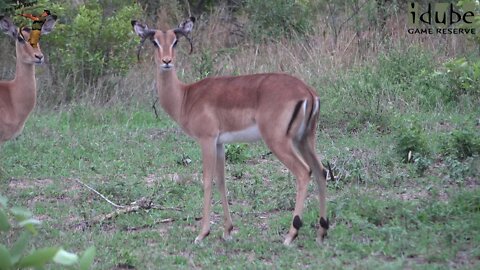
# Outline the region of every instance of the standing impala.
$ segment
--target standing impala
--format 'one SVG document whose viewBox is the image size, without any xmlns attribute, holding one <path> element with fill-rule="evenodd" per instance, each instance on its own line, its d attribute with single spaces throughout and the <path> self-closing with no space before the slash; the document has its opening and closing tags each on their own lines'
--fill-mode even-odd
<svg viewBox="0 0 480 270">
<path fill-rule="evenodd" d="M 0 16 L 0 30 L 15 39 L 16 43 L 16 67 L 15 78 L 11 81 L 0 81 L 0 144 L 19 135 L 22 131 L 26 120 L 35 106 L 36 98 L 35 65 L 43 63 L 44 57 L 36 40 L 29 40 L 31 30 L 27 28 L 18 29 L 9 18 Z M 51 14 L 46 20 L 42 27 L 41 34 L 48 34 L 53 28 L 57 18 Z"/>
<path fill-rule="evenodd" d="M 297 78 L 284 74 L 276 73 L 206 78 L 192 84 L 184 84 L 178 80 L 175 70 L 175 48 L 179 39 L 185 36 L 190 43 L 190 53 L 193 45 L 188 37 L 196 18 L 192 17 L 174 29 L 163 31 L 150 29 L 145 25 L 136 21 L 132 21 L 133 30 L 141 37 L 141 45 L 148 38 L 155 46 L 156 84 L 160 103 L 165 112 L 178 123 L 185 132 L 199 143 L 202 151 L 204 196 L 202 224 L 200 234 L 195 238 L 195 243 L 202 241 L 210 232 L 210 212 L 212 192 L 212 179 L 216 179 L 221 196 L 224 214 L 224 239 L 230 239 L 233 226 L 228 205 L 224 175 L 225 155 L 224 144 L 235 142 L 250 142 L 262 139 L 283 164 L 296 176 L 296 200 L 292 224 L 284 242 L 287 246 L 295 239 L 302 224 L 301 219 L 311 172 L 319 188 L 320 214 L 320 224 L 317 239 L 321 241 L 326 236 L 329 225 L 326 215 L 326 172 L 315 153 L 315 132 L 319 111 L 319 100 L 314 90 Z"/>
</svg>

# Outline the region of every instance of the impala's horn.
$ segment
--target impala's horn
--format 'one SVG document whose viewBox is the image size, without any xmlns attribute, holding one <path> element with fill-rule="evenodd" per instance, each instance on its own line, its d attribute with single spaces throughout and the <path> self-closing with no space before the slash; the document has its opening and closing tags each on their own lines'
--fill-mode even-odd
<svg viewBox="0 0 480 270">
<path fill-rule="evenodd" d="M 189 34 L 192 30 L 194 22 L 195 24 L 196 18 L 192 16 L 193 17 L 191 17 L 180 24 L 177 28 L 173 30 L 174 32 L 177 36 L 180 35 L 184 36 L 190 44 L 190 50 L 189 54 L 191 54 L 193 51 L 193 44 L 191 38 L 190 39 Z"/>
<path fill-rule="evenodd" d="M 137 59 L 140 63 L 140 54 L 143 47 L 143 45 L 146 39 L 147 38 L 143 37 L 142 38 L 139 45 L 137 47 Z"/>
<path fill-rule="evenodd" d="M 189 43 L 190 45 L 190 50 L 189 54 L 191 54 L 193 51 L 193 44 L 191 39 L 188 35 L 188 34 L 183 31 L 182 29 L 178 28 L 173 30 L 174 32 L 177 36 L 178 38 L 178 35 L 181 35 L 185 37 Z"/>
<path fill-rule="evenodd" d="M 155 32 L 155 30 L 153 30 L 149 29 L 147 25 L 143 24 L 140 23 L 135 20 L 132 20 L 131 23 L 134 30 L 137 34 L 137 35 L 141 37 L 141 39 L 140 43 L 137 48 L 137 58 L 139 62 L 140 60 L 140 56 L 141 50 L 146 39 L 148 38 L 152 38 Z"/>
</svg>

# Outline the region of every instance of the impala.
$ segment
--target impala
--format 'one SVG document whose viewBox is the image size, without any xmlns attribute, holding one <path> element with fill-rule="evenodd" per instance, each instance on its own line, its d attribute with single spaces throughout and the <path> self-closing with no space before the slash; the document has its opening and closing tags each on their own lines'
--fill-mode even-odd
<svg viewBox="0 0 480 270">
<path fill-rule="evenodd" d="M 210 212 L 212 193 L 212 180 L 215 179 L 220 192 L 224 215 L 224 239 L 230 239 L 233 226 L 228 204 L 224 175 L 225 157 L 224 144 L 235 142 L 252 142 L 262 139 L 279 160 L 296 176 L 296 199 L 291 226 L 283 244 L 288 245 L 295 239 L 302 224 L 301 218 L 307 193 L 307 188 L 312 172 L 319 189 L 320 223 L 316 238 L 320 241 L 326 236 L 329 225 L 326 215 L 326 171 L 315 154 L 315 132 L 320 103 L 315 91 L 300 80 L 287 74 L 274 73 L 218 77 L 207 78 L 191 84 L 184 84 L 178 80 L 175 70 L 175 48 L 180 38 L 184 37 L 190 42 L 190 54 L 193 47 L 189 36 L 196 18 L 192 17 L 182 23 L 176 28 L 165 31 L 150 29 L 144 24 L 136 21 L 131 21 L 134 32 L 142 38 L 137 57 L 145 40 L 150 40 L 155 47 L 156 83 L 160 105 L 169 116 L 180 125 L 184 132 L 195 139 L 201 146 L 203 166 L 203 186 L 204 190 L 203 213 L 200 232 L 196 238 L 195 243 L 202 241 L 210 232 Z"/>
<path fill-rule="evenodd" d="M 15 39 L 16 47 L 16 65 L 15 78 L 10 81 L 0 81 L 0 144 L 19 135 L 22 131 L 26 120 L 35 106 L 36 97 L 35 65 L 43 63 L 44 57 L 37 42 L 30 42 L 29 38 L 31 30 L 27 28 L 18 29 L 9 18 L 0 16 L 0 29 L 6 34 Z M 56 21 L 56 16 L 50 15 L 42 26 L 41 34 L 48 34 L 53 28 Z"/>
</svg>

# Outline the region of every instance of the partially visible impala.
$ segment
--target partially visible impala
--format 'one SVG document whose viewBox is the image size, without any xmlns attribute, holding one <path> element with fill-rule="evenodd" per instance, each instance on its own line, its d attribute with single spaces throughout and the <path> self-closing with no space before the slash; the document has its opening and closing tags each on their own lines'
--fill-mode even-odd
<svg viewBox="0 0 480 270">
<path fill-rule="evenodd" d="M 195 240 L 197 244 L 210 234 L 210 212 L 212 193 L 212 179 L 216 179 L 221 196 L 224 214 L 224 239 L 230 239 L 233 225 L 229 210 L 224 175 L 225 155 L 224 144 L 235 142 L 250 142 L 262 139 L 279 160 L 296 176 L 296 202 L 290 229 L 283 243 L 288 245 L 295 239 L 302 224 L 302 215 L 309 181 L 312 173 L 319 189 L 320 218 L 317 238 L 320 242 L 326 236 L 329 225 L 326 213 L 326 171 L 315 154 L 315 133 L 320 103 L 315 91 L 300 80 L 287 74 L 274 73 L 239 76 L 210 77 L 191 84 L 184 84 L 178 80 L 175 70 L 175 49 L 180 37 L 186 37 L 190 44 L 190 53 L 193 47 L 189 36 L 196 18 L 191 17 L 174 29 L 163 31 L 150 29 L 145 25 L 136 21 L 132 21 L 133 30 L 141 37 L 141 46 L 147 38 L 155 45 L 156 83 L 160 103 L 165 112 L 178 123 L 185 132 L 199 143 L 202 151 L 204 196 L 202 225 L 200 233 Z"/>
<path fill-rule="evenodd" d="M 0 144 L 17 136 L 22 132 L 25 122 L 35 105 L 36 99 L 35 65 L 43 63 L 44 57 L 38 44 L 30 44 L 29 40 L 30 30 L 29 28 L 18 29 L 9 18 L 1 16 L 0 19 L 0 30 L 14 39 L 16 44 L 16 67 L 15 78 L 10 81 L 0 81 Z M 43 26 L 41 34 L 48 34 L 54 27 L 56 20 L 56 16 L 49 16 Z"/>
</svg>

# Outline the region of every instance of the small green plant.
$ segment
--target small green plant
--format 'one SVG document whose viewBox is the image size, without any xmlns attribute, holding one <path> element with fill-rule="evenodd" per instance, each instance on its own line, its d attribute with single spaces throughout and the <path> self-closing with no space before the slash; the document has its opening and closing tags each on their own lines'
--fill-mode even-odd
<svg viewBox="0 0 480 270">
<path fill-rule="evenodd" d="M 415 154 L 412 158 L 414 166 L 416 173 L 420 176 L 424 176 L 424 175 L 426 171 L 432 163 L 432 160 L 429 158 L 425 156 L 419 154 Z"/>
<path fill-rule="evenodd" d="M 456 159 L 449 156 L 447 156 L 444 161 L 447 167 L 447 174 L 451 180 L 452 179 L 456 184 L 461 184 L 464 182 L 465 176 L 467 176 L 469 172 L 470 168 L 468 165 L 468 163 L 464 163 Z"/>
<path fill-rule="evenodd" d="M 312 1 L 300 1 L 290 0 L 274 1 L 252 0 L 247 0 L 245 3 L 245 10 L 248 15 L 250 20 L 247 26 L 249 34 L 255 39 L 259 40 L 280 38 L 285 37 L 291 37 L 297 35 L 303 36 L 311 32 L 313 26 L 312 22 L 313 14 L 310 12 L 315 5 Z"/>
<path fill-rule="evenodd" d="M 467 158 L 480 153 L 480 140 L 478 132 L 466 129 L 456 130 L 450 132 L 443 145 L 442 148 L 443 155 L 452 156 L 459 160 L 464 160 Z"/>
<path fill-rule="evenodd" d="M 447 82 L 448 87 L 452 93 L 454 99 L 458 99 L 459 95 L 467 95 L 472 96 L 478 98 L 480 97 L 480 89 L 478 86 L 480 83 L 480 61 L 468 60 L 464 57 L 460 58 L 452 59 L 444 63 L 442 71 L 437 71 L 436 74 L 440 76 L 444 76 Z"/>
<path fill-rule="evenodd" d="M 245 162 L 248 158 L 247 149 L 247 145 L 245 144 L 230 144 L 226 146 L 226 150 L 225 157 L 226 155 L 226 160 L 233 163 L 241 163 Z"/>
<path fill-rule="evenodd" d="M 15 243 L 9 248 L 4 244 L 0 242 L 0 270 L 27 269 L 31 268 L 42 269 L 47 263 L 52 262 L 73 269 L 78 269 L 85 270 L 89 269 L 93 262 L 95 254 L 95 249 L 93 246 L 87 249 L 81 257 L 73 253 L 68 252 L 60 247 L 52 247 L 36 248 L 27 250 L 28 244 L 32 237 L 38 234 L 35 226 L 41 223 L 39 220 L 35 219 L 30 211 L 17 207 L 8 207 L 8 201 L 4 196 L 0 195 L 0 235 L 12 233 L 13 229 L 8 217 L 10 215 L 14 217 L 18 226 L 24 230 L 17 239 Z"/>
<path fill-rule="evenodd" d="M 212 52 L 212 51 L 208 49 L 201 52 L 200 53 L 198 57 L 199 59 L 196 61 L 194 61 L 194 65 L 195 73 L 197 77 L 196 79 L 199 80 L 214 75 L 215 71 L 215 57 Z"/>
<path fill-rule="evenodd" d="M 403 162 L 413 162 L 415 156 L 427 156 L 428 152 L 428 147 L 427 142 L 426 135 L 423 129 L 416 119 L 411 120 L 407 120 L 404 124 L 399 127 L 397 132 L 396 139 L 396 147 L 397 151 L 401 157 Z"/>
</svg>

